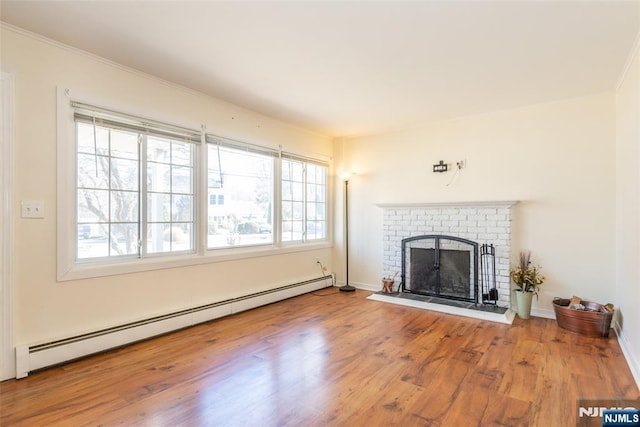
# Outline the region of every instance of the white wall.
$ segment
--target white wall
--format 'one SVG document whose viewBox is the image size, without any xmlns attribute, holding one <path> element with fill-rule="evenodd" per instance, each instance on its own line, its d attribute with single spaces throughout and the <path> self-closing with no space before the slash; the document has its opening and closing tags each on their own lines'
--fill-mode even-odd
<svg viewBox="0 0 640 427">
<path fill-rule="evenodd" d="M 616 208 L 616 248 L 617 252 L 616 289 L 619 309 L 616 318 L 622 329 L 620 340 L 637 382 L 640 384 L 640 311 L 638 307 L 640 300 L 640 175 L 640 56 L 637 52 L 617 92 L 616 105 L 617 131 Z"/>
<path fill-rule="evenodd" d="M 73 50 L 59 46 L 8 28 L 1 28 L 2 68 L 15 74 L 16 103 L 15 149 L 15 345 L 30 344 L 47 341 L 243 295 L 319 276 L 320 272 L 315 261 L 318 256 L 331 269 L 331 250 L 327 249 L 162 270 L 56 283 L 56 85 L 64 85 L 72 90 L 115 105 L 122 105 L 126 111 L 199 129 L 200 124 L 207 124 L 207 131 L 254 143 L 275 146 L 282 144 L 284 149 L 308 155 L 332 156 L 332 144 L 329 138 L 302 130 L 229 104 L 124 68 Z M 19 206 L 22 199 L 44 200 L 46 216 L 43 220 L 19 219 Z"/>
<path fill-rule="evenodd" d="M 382 211 L 376 203 L 520 200 L 514 211 L 512 258 L 521 250 L 531 250 L 534 260 L 542 266 L 547 276 L 539 301 L 534 303 L 541 314 L 551 315 L 553 296 L 568 297 L 578 295 L 585 299 L 606 303 L 615 301 L 615 99 L 613 93 L 593 96 L 463 118 L 379 135 L 335 141 L 336 169 L 350 169 L 358 173 L 350 180 L 350 278 L 352 282 L 379 287 L 382 274 Z M 438 174 L 432 172 L 432 165 L 441 160 L 451 164 L 465 158 L 467 165 L 449 187 L 454 172 Z M 336 247 L 336 261 L 342 258 L 341 247 Z"/>
</svg>

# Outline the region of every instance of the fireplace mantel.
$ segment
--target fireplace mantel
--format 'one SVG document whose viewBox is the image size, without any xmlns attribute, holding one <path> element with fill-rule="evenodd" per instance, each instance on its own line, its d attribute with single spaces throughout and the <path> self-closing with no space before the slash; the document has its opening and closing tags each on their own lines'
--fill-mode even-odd
<svg viewBox="0 0 640 427">
<path fill-rule="evenodd" d="M 426 207 L 436 208 L 439 207 L 505 207 L 510 208 L 519 203 L 518 199 L 509 201 L 457 201 L 435 202 L 405 202 L 383 203 L 376 203 L 376 206 L 383 208 Z"/>
</svg>

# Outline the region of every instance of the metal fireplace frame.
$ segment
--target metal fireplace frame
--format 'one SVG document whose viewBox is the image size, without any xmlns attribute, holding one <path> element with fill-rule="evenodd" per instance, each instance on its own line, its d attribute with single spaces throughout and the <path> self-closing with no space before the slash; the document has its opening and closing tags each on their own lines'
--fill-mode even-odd
<svg viewBox="0 0 640 427">
<path fill-rule="evenodd" d="M 402 239 L 401 244 L 401 276 L 400 291 L 413 294 L 431 296 L 446 299 L 470 302 L 478 304 L 480 291 L 479 286 L 479 271 L 478 252 L 479 244 L 473 241 L 454 236 L 440 235 L 421 235 Z M 407 244 L 417 240 L 434 240 L 435 257 L 436 261 L 440 259 L 440 240 L 450 240 L 455 241 L 473 246 L 473 291 L 473 298 L 466 298 L 447 295 L 443 295 L 426 292 L 416 292 L 406 289 L 406 252 Z M 437 263 L 434 267 L 438 272 L 438 280 L 440 280 L 439 267 Z"/>
</svg>

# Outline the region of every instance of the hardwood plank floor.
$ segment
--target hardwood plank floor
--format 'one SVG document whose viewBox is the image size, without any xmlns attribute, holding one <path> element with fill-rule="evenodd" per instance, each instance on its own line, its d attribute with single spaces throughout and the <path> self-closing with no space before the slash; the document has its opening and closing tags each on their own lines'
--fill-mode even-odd
<svg viewBox="0 0 640 427">
<path fill-rule="evenodd" d="M 613 333 L 610 338 L 586 338 L 561 331 L 554 321 L 536 318 L 526 321 L 518 319 L 511 326 L 367 300 L 369 292 L 341 293 L 334 289 L 325 289 L 29 375 L 26 379 L 0 382 L 0 426 L 112 426 L 319 426 L 323 425 L 374 426 L 400 425 L 405 426 L 563 426 L 576 424 L 576 398 L 619 398 L 640 399 L 640 394 Z"/>
</svg>

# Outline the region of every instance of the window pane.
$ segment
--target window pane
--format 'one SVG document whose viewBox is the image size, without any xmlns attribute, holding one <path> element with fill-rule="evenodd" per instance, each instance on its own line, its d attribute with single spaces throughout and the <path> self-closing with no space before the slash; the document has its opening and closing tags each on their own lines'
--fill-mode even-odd
<svg viewBox="0 0 640 427">
<path fill-rule="evenodd" d="M 324 186 L 313 186 L 314 188 L 314 197 L 312 200 L 319 203 L 326 203 L 327 201 L 327 187 L 323 185 Z"/>
<path fill-rule="evenodd" d="M 172 195 L 173 202 L 172 207 L 172 221 L 193 221 L 193 197 L 188 195 Z"/>
<path fill-rule="evenodd" d="M 316 208 L 315 210 L 316 204 L 314 203 L 307 203 L 307 220 L 313 220 L 317 219 Z"/>
<path fill-rule="evenodd" d="M 147 236 L 147 252 L 151 254 L 170 251 L 170 224 L 162 223 L 150 223 L 147 227 L 148 231 Z"/>
<path fill-rule="evenodd" d="M 91 124 L 81 123 L 77 123 L 77 149 L 78 153 L 96 154 L 95 148 L 97 145 L 98 153 L 99 154 L 105 155 L 109 153 L 109 130 L 106 128 L 98 126 L 95 127 L 95 135 L 94 132 L 94 126 Z"/>
<path fill-rule="evenodd" d="M 138 253 L 138 224 L 111 224 L 110 247 L 110 255 L 133 255 Z"/>
<path fill-rule="evenodd" d="M 292 161 L 291 169 L 292 177 L 294 180 L 299 177 L 302 177 L 303 169 L 303 163 L 301 162 L 296 161 Z"/>
<path fill-rule="evenodd" d="M 147 208 L 148 227 L 147 238 L 147 253 L 157 253 L 179 251 L 192 251 L 195 247 L 193 235 L 195 218 L 194 211 L 194 164 L 193 147 L 191 143 L 150 136 L 147 139 L 147 188 L 149 192 Z"/>
<path fill-rule="evenodd" d="M 283 220 L 289 220 L 293 219 L 293 203 L 291 202 L 287 202 L 283 201 L 282 204 L 282 216 Z"/>
<path fill-rule="evenodd" d="M 282 185 L 282 241 L 284 242 L 301 241 L 302 237 L 304 212 L 303 185 L 304 179 L 302 162 L 289 159 L 282 159 L 282 166 L 283 172 L 281 185 Z"/>
<path fill-rule="evenodd" d="M 307 224 L 307 229 L 306 231 L 307 235 L 307 239 L 313 240 L 317 238 L 318 236 L 322 236 L 323 232 L 323 223 L 318 221 L 308 221 Z"/>
<path fill-rule="evenodd" d="M 193 181 L 192 176 L 192 168 L 178 166 L 174 166 L 172 169 L 172 187 L 171 191 L 174 193 L 192 194 L 192 185 Z"/>
<path fill-rule="evenodd" d="M 168 163 L 170 162 L 171 148 L 171 144 L 169 140 L 155 137 L 151 136 L 147 136 L 147 160 L 151 162 L 157 162 Z"/>
<path fill-rule="evenodd" d="M 111 155 L 115 157 L 138 160 L 138 134 L 135 133 L 117 130 L 111 130 Z"/>
<path fill-rule="evenodd" d="M 192 165 L 192 155 L 191 150 L 192 144 L 180 142 L 181 141 L 172 141 L 172 154 L 171 163 L 177 165 L 189 166 Z"/>
<path fill-rule="evenodd" d="M 302 202 L 295 202 L 293 203 L 292 204 L 292 216 L 294 220 L 300 220 L 300 221 L 304 219 L 304 210 L 303 208 L 304 206 Z"/>
<path fill-rule="evenodd" d="M 90 154 L 78 154 L 77 160 L 78 164 L 77 183 L 78 187 L 85 188 L 100 188 L 107 189 L 109 186 L 109 157 Z"/>
<path fill-rule="evenodd" d="M 109 202 L 109 190 L 90 190 L 78 189 L 77 194 L 77 223 L 96 222 L 108 222 Z"/>
<path fill-rule="evenodd" d="M 147 199 L 147 221 L 152 222 L 166 222 L 170 220 L 171 197 L 169 194 L 157 193 L 149 193 Z"/>
<path fill-rule="evenodd" d="M 283 180 L 282 185 L 282 199 L 286 201 L 291 201 L 293 200 L 292 187 L 292 182 Z"/>
<path fill-rule="evenodd" d="M 108 226 L 104 224 L 78 224 L 78 234 L 77 259 L 97 258 L 106 257 L 109 255 L 109 249 Z"/>
<path fill-rule="evenodd" d="M 173 226 L 171 230 L 171 241 L 172 251 L 187 251 L 192 249 L 194 245 L 193 240 L 192 225 L 189 223 L 181 223 Z"/>
<path fill-rule="evenodd" d="M 292 224 L 292 238 L 294 241 L 297 240 L 302 240 L 303 226 L 303 222 L 301 221 L 293 221 Z"/>
<path fill-rule="evenodd" d="M 110 196 L 111 216 L 109 221 L 113 223 L 132 222 L 138 222 L 138 192 L 111 191 Z"/>
<path fill-rule="evenodd" d="M 282 163 L 282 179 L 285 180 L 290 180 L 291 178 L 291 162 L 287 160 L 283 160 Z"/>
<path fill-rule="evenodd" d="M 138 181 L 139 181 L 138 166 L 137 160 L 128 160 L 111 158 L 111 175 L 110 173 L 111 180 L 110 188 L 113 189 L 137 191 L 139 186 Z"/>
<path fill-rule="evenodd" d="M 311 172 L 313 170 L 312 179 L 308 179 L 307 194 L 307 214 L 310 221 L 307 225 L 307 240 L 317 240 L 326 239 L 327 235 L 327 231 L 326 227 L 327 221 L 327 207 L 326 203 L 327 185 L 326 181 L 327 171 L 325 166 L 311 164 L 307 166 Z"/>
<path fill-rule="evenodd" d="M 291 190 L 292 196 L 292 200 L 303 200 L 303 183 L 301 182 L 295 182 L 293 183 L 292 184 L 292 192 Z"/>
<path fill-rule="evenodd" d="M 158 253 L 185 251 L 191 251 L 194 245 L 192 230 L 192 224 L 153 223 L 148 225 L 147 242 L 147 252 L 151 254 Z"/>
<path fill-rule="evenodd" d="M 148 191 L 157 192 L 171 192 L 171 169 L 170 165 L 150 162 L 147 165 L 147 185 Z"/>
<path fill-rule="evenodd" d="M 282 164 L 283 173 L 282 178 L 282 242 L 326 239 L 326 177 L 327 167 L 290 159 L 283 159 Z"/>
<path fill-rule="evenodd" d="M 269 244 L 273 243 L 272 230 L 273 192 L 273 174 L 274 158 L 263 154 L 209 144 L 208 149 L 208 233 L 208 248 L 217 248 L 243 245 Z"/>
<path fill-rule="evenodd" d="M 326 185 L 326 181 L 325 177 L 326 171 L 326 167 L 317 165 L 309 164 L 308 167 L 308 173 L 307 182 L 311 184 Z"/>
<path fill-rule="evenodd" d="M 77 237 L 77 259 L 139 255 L 175 251 L 192 251 L 195 246 L 194 238 L 195 222 L 194 148 L 191 143 L 111 128 L 76 122 L 77 154 Z M 146 182 L 140 182 L 141 168 L 146 171 Z M 140 233 L 146 236 L 145 245 L 140 245 Z M 146 223 L 139 223 L 141 214 L 146 216 Z M 146 204 L 140 205 L 141 194 L 146 198 Z M 146 153 L 145 158 L 140 158 L 140 152 Z M 146 230 L 141 229 L 144 224 L 148 224 Z"/>
</svg>

